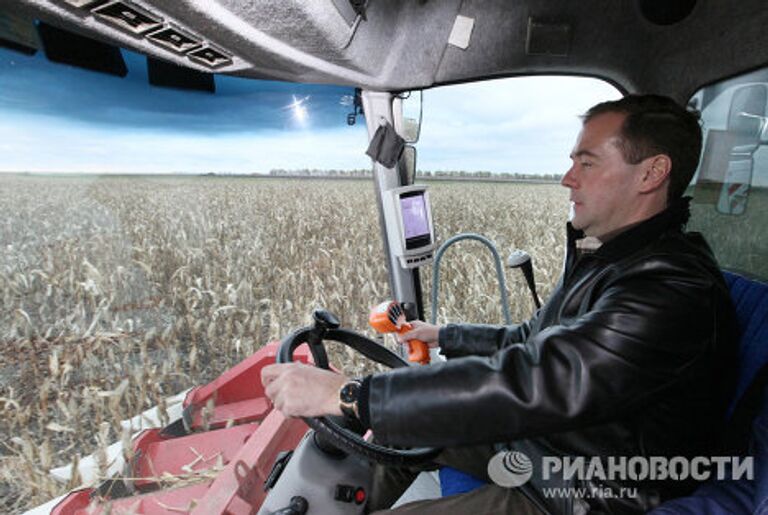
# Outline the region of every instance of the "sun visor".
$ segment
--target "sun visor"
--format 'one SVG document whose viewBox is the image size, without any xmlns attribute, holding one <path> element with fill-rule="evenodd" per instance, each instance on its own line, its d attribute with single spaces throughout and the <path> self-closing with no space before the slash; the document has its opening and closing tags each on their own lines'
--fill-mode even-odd
<svg viewBox="0 0 768 515">
<path fill-rule="evenodd" d="M 391 124 L 386 122 L 382 125 L 380 125 L 373 137 L 367 150 L 366 154 L 379 163 L 388 168 L 394 168 L 403 151 L 405 144 L 404 139 L 397 134 Z"/>
<path fill-rule="evenodd" d="M 148 79 L 150 84 L 155 86 L 162 87 L 215 93 L 215 83 L 213 74 L 201 72 L 161 60 L 148 57 L 147 59 Z"/>
<path fill-rule="evenodd" d="M 53 62 L 65 64 L 89 70 L 123 77 L 127 76 L 127 67 L 119 48 L 111 45 L 58 28 L 43 22 L 38 22 L 37 27 L 46 57 Z"/>
<path fill-rule="evenodd" d="M 29 55 L 34 55 L 40 47 L 40 43 L 36 32 L 33 18 L 9 11 L 4 9 L 0 9 L 0 47 L 5 48 Z"/>
</svg>

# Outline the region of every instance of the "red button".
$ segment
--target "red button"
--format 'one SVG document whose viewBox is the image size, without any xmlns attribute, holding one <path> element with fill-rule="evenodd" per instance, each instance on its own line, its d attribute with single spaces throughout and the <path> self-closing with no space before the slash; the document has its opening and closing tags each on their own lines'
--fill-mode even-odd
<svg viewBox="0 0 768 515">
<path fill-rule="evenodd" d="M 366 499 L 366 493 L 363 488 L 359 488 L 355 491 L 354 498 L 356 504 L 362 504 Z"/>
</svg>

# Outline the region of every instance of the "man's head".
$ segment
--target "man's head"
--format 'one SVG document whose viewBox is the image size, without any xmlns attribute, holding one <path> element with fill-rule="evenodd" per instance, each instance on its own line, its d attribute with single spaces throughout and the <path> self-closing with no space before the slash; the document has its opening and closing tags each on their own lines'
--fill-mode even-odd
<svg viewBox="0 0 768 515">
<path fill-rule="evenodd" d="M 655 95 L 631 95 L 615 101 L 601 103 L 591 108 L 583 117 L 583 126 L 571 156 L 573 164 L 562 180 L 562 184 L 571 189 L 571 199 L 574 203 L 573 224 L 576 228 L 583 229 L 587 235 L 600 237 L 652 216 L 664 209 L 668 203 L 682 196 L 697 167 L 701 148 L 701 132 L 697 116 L 668 98 Z"/>
</svg>

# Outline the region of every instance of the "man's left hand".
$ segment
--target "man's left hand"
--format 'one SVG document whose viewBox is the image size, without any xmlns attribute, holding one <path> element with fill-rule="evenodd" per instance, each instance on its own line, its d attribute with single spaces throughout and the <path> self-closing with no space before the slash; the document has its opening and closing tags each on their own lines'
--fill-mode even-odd
<svg viewBox="0 0 768 515">
<path fill-rule="evenodd" d="M 290 363 L 288 364 L 274 364 L 266 366 L 262 369 L 261 378 L 266 394 L 272 401 L 275 407 L 285 415 L 291 417 L 314 417 L 328 415 L 342 415 L 339 405 L 339 390 L 348 380 L 345 376 L 331 371 L 300 363 Z"/>
</svg>

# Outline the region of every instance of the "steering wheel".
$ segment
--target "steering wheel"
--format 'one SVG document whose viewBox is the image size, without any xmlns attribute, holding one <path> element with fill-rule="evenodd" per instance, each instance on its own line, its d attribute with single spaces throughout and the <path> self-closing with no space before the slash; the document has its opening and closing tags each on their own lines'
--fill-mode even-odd
<svg viewBox="0 0 768 515">
<path fill-rule="evenodd" d="M 341 328 L 338 319 L 328 311 L 316 310 L 313 314 L 315 326 L 300 328 L 284 338 L 281 342 L 277 357 L 277 363 L 289 363 L 293 361 L 293 354 L 296 348 L 305 342 L 308 344 L 315 363 L 320 368 L 329 369 L 328 359 L 323 342 L 323 338 L 339 342 L 357 351 L 373 361 L 391 368 L 397 368 L 409 366 L 406 361 L 380 344 L 356 332 Z M 304 422 L 337 448 L 386 465 L 399 466 L 415 465 L 429 461 L 438 455 L 441 449 L 429 447 L 402 449 L 388 447 L 366 441 L 361 435 L 336 423 L 333 419 L 339 417 L 304 417 Z"/>
</svg>

